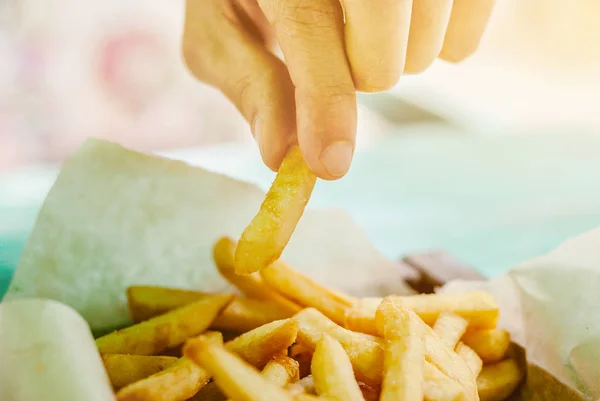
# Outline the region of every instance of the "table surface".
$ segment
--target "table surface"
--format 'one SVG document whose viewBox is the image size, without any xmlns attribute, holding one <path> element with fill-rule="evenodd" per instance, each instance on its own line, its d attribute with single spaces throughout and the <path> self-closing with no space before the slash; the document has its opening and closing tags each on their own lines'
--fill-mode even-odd
<svg viewBox="0 0 600 401">
<path fill-rule="evenodd" d="M 358 150 L 351 172 L 345 179 L 335 182 L 318 182 L 310 207 L 327 208 L 334 207 L 346 210 L 364 230 L 381 252 L 390 258 L 397 258 L 404 253 L 435 248 L 446 250 L 476 267 L 486 276 L 494 276 L 505 271 L 516 263 L 548 251 L 567 238 L 600 225 L 600 185 L 600 161 L 597 150 L 600 146 L 600 135 L 569 135 L 459 136 L 420 132 L 415 128 L 410 136 L 403 132 L 369 148 Z M 0 178 L 0 295 L 6 288 L 39 208 L 58 172 L 57 168 L 41 167 Z M 274 176 L 262 166 L 254 147 L 250 145 L 230 144 L 208 149 L 185 150 L 168 155 L 211 170 L 254 182 L 265 189 Z"/>
</svg>

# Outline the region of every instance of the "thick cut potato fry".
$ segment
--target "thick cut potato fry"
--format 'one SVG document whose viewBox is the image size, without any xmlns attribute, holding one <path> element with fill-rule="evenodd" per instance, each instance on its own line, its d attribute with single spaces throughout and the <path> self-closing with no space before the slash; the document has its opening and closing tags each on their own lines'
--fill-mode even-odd
<svg viewBox="0 0 600 401">
<path fill-rule="evenodd" d="M 474 375 L 474 377 L 477 377 L 481 371 L 483 365 L 483 361 L 475 351 L 468 346 L 463 343 L 464 342 L 459 342 L 456 347 L 456 352 L 467 364 Z"/>
<path fill-rule="evenodd" d="M 262 279 L 280 293 L 285 296 L 291 299 L 298 304 L 305 307 L 314 307 L 338 324 L 344 325 L 347 309 L 355 302 L 350 297 L 334 292 L 320 285 L 293 269 L 280 259 L 265 268 L 260 272 Z"/>
<path fill-rule="evenodd" d="M 423 370 L 425 380 L 423 387 L 425 401 L 463 401 L 467 399 L 466 391 L 455 381 L 451 379 L 440 371 L 437 367 L 427 362 L 425 362 Z"/>
<path fill-rule="evenodd" d="M 433 327 L 434 331 L 444 343 L 447 346 L 451 349 L 455 348 L 459 341 L 466 331 L 468 323 L 465 319 L 453 313 L 443 312 L 439 316 Z"/>
<path fill-rule="evenodd" d="M 442 312 L 450 312 L 460 316 L 469 322 L 469 329 L 491 329 L 496 327 L 499 314 L 499 307 L 491 295 L 485 292 L 466 292 L 453 294 L 430 294 L 406 296 L 394 296 L 395 300 L 401 305 L 413 310 L 426 324 L 432 326 Z M 348 312 L 346 319 L 346 327 L 351 330 L 375 335 L 375 314 L 382 298 L 365 298 L 357 302 Z"/>
<path fill-rule="evenodd" d="M 280 257 L 304 211 L 305 207 L 309 200 L 317 178 L 310 170 L 303 159 L 299 146 L 292 146 L 286 155 L 258 213 L 242 234 L 237 247 L 235 257 L 236 273 L 246 275 L 256 272 L 269 265 Z"/>
<path fill-rule="evenodd" d="M 491 365 L 485 365 L 477 378 L 477 387 L 481 401 L 501 401 L 507 399 L 516 389 L 524 376 L 524 372 L 519 367 L 515 360 L 510 359 Z"/>
<path fill-rule="evenodd" d="M 277 354 L 285 350 L 289 347 L 296 341 L 298 330 L 298 323 L 293 319 L 286 319 L 267 324 L 239 336 L 225 345 L 228 350 L 237 354 L 252 365 L 258 368 L 262 367 Z"/>
<path fill-rule="evenodd" d="M 190 398 L 209 382 L 210 378 L 209 374 L 187 358 L 182 357 L 173 365 L 167 369 L 142 380 L 133 383 L 121 389 L 117 394 L 117 401 L 184 401 Z M 222 335 L 219 333 L 208 333 L 200 337 L 207 341 L 218 345 L 222 344 Z"/>
<path fill-rule="evenodd" d="M 220 274 L 229 282 L 244 294 L 249 297 L 255 299 L 270 301 L 276 304 L 292 313 L 296 313 L 302 309 L 301 307 L 277 292 L 264 282 L 258 273 L 247 276 L 237 275 L 235 272 L 235 265 L 234 263 L 236 244 L 233 240 L 227 237 L 222 237 L 216 243 L 213 248 L 213 258 Z"/>
<path fill-rule="evenodd" d="M 286 386 L 289 383 L 294 382 L 299 380 L 299 367 L 298 362 L 282 353 L 274 356 L 273 359 L 266 364 L 261 373 L 267 380 L 282 387 Z"/>
<path fill-rule="evenodd" d="M 102 357 L 104 365 L 112 385 L 115 391 L 130 384 L 145 378 L 166 369 L 177 362 L 179 358 L 166 356 L 145 356 L 135 355 L 113 354 L 104 354 Z"/>
<path fill-rule="evenodd" d="M 236 297 L 222 313 L 216 319 L 210 327 L 215 330 L 231 331 L 240 333 L 248 331 L 273 321 L 291 317 L 293 313 L 288 309 L 269 301 L 240 297 Z M 134 322 L 140 322 L 165 313 L 171 310 L 201 299 L 212 296 L 213 294 L 154 286 L 133 286 L 128 288 L 127 293 L 130 313 Z"/>
<path fill-rule="evenodd" d="M 299 372 L 300 378 L 303 378 L 310 374 L 310 367 L 312 359 L 312 351 L 306 348 L 299 344 L 295 344 L 290 347 L 289 352 L 289 356 L 295 359 L 299 364 Z"/>
<path fill-rule="evenodd" d="M 223 347 L 211 343 L 203 339 L 199 338 L 187 342 L 184 348 L 184 355 L 192 360 L 211 374 L 218 386 L 228 397 L 237 401 L 290 401 L 294 400 L 284 389 L 262 377 L 256 369 Z"/>
<path fill-rule="evenodd" d="M 447 376 L 456 381 L 465 389 L 469 400 L 476 400 L 478 399 L 475 381 L 472 372 L 463 360 L 451 349 L 444 344 L 431 327 L 427 326 L 421 319 L 415 319 L 419 324 L 424 333 L 423 339 L 425 348 L 425 359 L 436 367 Z M 385 316 L 387 310 L 403 306 L 403 304 L 398 302 L 398 297 L 391 296 L 385 298 L 381 303 L 376 313 L 376 326 L 381 337 L 385 334 Z"/>
<path fill-rule="evenodd" d="M 479 330 L 466 333 L 462 340 L 467 345 L 478 354 L 485 364 L 489 364 L 501 361 L 506 354 L 509 348 L 511 340 L 510 335 L 507 331 L 495 329 L 490 330 Z"/>
<path fill-rule="evenodd" d="M 355 377 L 351 362 L 348 356 L 340 343 L 329 335 L 325 334 L 317 344 L 312 360 L 311 369 L 316 391 L 318 395 L 323 396 L 339 401 L 365 401 Z"/>
<path fill-rule="evenodd" d="M 298 344 L 308 350 L 313 351 L 322 335 L 326 333 L 339 341 L 351 360 L 355 374 L 358 380 L 375 389 L 380 387 L 383 369 L 383 349 L 384 343 L 382 339 L 369 335 L 350 331 L 339 326 L 315 309 L 309 308 L 299 313 L 293 318 L 299 322 Z M 466 399 L 465 390 L 453 380 L 449 378 L 428 362 L 425 362 L 425 399 L 429 401 L 453 401 L 459 399 Z M 454 397 L 439 398 L 445 394 L 446 389 L 455 391 Z"/>
<path fill-rule="evenodd" d="M 217 295 L 205 298 L 151 319 L 101 337 L 95 341 L 101 354 L 108 353 L 144 355 L 155 355 L 168 348 L 179 345 L 189 338 L 198 335 L 208 328 L 219 314 L 227 307 L 234 298 L 233 294 L 227 295 Z"/>
<path fill-rule="evenodd" d="M 380 399 L 382 401 L 422 401 L 424 396 L 423 384 L 424 380 L 424 374 L 423 370 L 425 359 L 425 353 L 422 329 L 417 320 L 419 319 L 413 312 L 408 309 L 383 302 L 381 307 L 386 307 L 383 311 L 385 348 L 384 349 L 384 367 Z"/>
</svg>

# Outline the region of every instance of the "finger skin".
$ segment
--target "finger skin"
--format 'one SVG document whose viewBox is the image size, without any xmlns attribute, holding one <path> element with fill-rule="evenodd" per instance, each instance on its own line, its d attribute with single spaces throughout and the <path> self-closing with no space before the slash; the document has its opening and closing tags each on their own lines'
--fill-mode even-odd
<svg viewBox="0 0 600 401">
<path fill-rule="evenodd" d="M 452 62 L 458 62 L 463 60 L 474 53 L 477 49 L 486 28 L 494 6 L 495 0 L 454 0 L 452 11 L 442 50 L 440 54 L 440 58 Z"/>
<path fill-rule="evenodd" d="M 453 2 L 453 0 L 417 0 L 413 2 L 412 11 L 411 22 L 406 61 L 404 68 L 404 73 L 411 74 L 422 72 L 427 69 L 440 54 L 444 41 L 446 31 L 449 23 Z"/>
<path fill-rule="evenodd" d="M 258 3 L 274 30 L 287 64 L 295 90 L 297 134 L 299 144 L 306 162 L 313 173 L 323 179 L 336 179 L 341 177 L 348 171 L 354 150 L 357 112 L 355 89 L 344 47 L 344 27 L 342 10 L 338 0 L 259 0 Z M 339 144 L 332 149 L 327 148 L 332 144 Z"/>
<path fill-rule="evenodd" d="M 250 124 L 265 164 L 273 170 L 277 170 L 287 149 L 296 139 L 294 88 L 284 63 L 264 48 L 262 39 L 251 34 L 242 23 L 230 3 L 218 0 L 187 0 L 182 46 L 183 56 L 188 69 L 196 78 L 221 90 L 235 105 Z"/>
<path fill-rule="evenodd" d="M 347 52 L 356 89 L 363 92 L 378 92 L 392 88 L 398 81 L 404 69 L 408 42 L 413 0 L 343 0 L 346 19 L 345 30 L 345 39 Z"/>
</svg>

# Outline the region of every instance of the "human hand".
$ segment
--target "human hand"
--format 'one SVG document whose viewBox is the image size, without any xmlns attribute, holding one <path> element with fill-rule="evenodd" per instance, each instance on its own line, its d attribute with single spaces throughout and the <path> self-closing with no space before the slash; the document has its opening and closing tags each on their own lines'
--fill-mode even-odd
<svg viewBox="0 0 600 401">
<path fill-rule="evenodd" d="M 183 44 L 183 53 L 186 64 L 195 77 L 220 89 L 237 107 L 249 123 L 265 164 L 273 170 L 277 169 L 288 147 L 297 141 L 310 169 L 320 178 L 330 180 L 342 177 L 349 169 L 354 150 L 357 118 L 356 92 L 379 92 L 393 87 L 403 73 L 417 73 L 426 69 L 437 57 L 456 63 L 475 52 L 489 18 L 495 0 L 342 0 L 343 8 L 338 0 L 187 0 Z M 275 40 L 279 46 L 285 59 L 285 63 L 271 51 Z"/>
</svg>

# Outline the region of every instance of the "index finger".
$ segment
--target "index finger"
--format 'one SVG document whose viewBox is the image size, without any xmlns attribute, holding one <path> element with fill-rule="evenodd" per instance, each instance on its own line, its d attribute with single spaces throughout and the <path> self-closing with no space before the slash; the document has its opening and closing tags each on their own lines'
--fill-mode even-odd
<svg viewBox="0 0 600 401">
<path fill-rule="evenodd" d="M 354 84 L 345 51 L 343 14 L 339 0 L 258 0 L 259 4 L 274 29 L 286 61 L 295 90 L 297 130 L 298 140 L 304 159 L 313 173 L 323 179 L 338 179 L 348 171 L 354 150 L 356 129 L 356 98 Z"/>
</svg>

